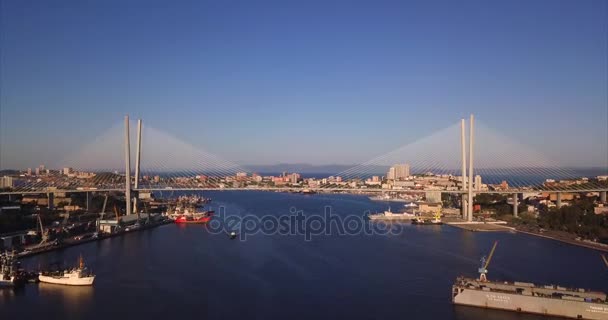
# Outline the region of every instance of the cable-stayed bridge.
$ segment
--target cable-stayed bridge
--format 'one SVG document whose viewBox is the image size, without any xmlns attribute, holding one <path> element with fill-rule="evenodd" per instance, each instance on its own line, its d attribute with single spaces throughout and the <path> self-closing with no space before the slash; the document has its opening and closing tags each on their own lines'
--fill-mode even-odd
<svg viewBox="0 0 608 320">
<path fill-rule="evenodd" d="M 605 168 L 596 172 L 583 172 L 560 165 L 558 161 L 540 154 L 536 149 L 497 132 L 479 122 L 474 123 L 471 116 L 468 129 L 464 120 L 427 136 L 378 156 L 360 164 L 325 177 L 308 178 L 303 181 L 299 176 L 263 177 L 240 165 L 226 160 L 153 127 L 144 127 L 139 120 L 135 129 L 126 116 L 125 123 L 111 128 L 57 164 L 54 168 L 61 168 L 60 174 L 33 174 L 15 178 L 10 189 L 1 189 L 0 194 L 25 194 L 63 192 L 94 192 L 123 191 L 130 198 L 131 191 L 228 190 L 259 190 L 278 191 L 302 189 L 319 192 L 388 192 L 415 193 L 434 192 L 472 195 L 481 193 L 582 192 L 599 192 L 601 197 L 605 197 L 608 186 Z M 389 180 L 389 167 L 402 163 L 408 163 L 408 178 Z M 125 172 L 129 172 L 130 179 L 125 179 Z"/>
</svg>

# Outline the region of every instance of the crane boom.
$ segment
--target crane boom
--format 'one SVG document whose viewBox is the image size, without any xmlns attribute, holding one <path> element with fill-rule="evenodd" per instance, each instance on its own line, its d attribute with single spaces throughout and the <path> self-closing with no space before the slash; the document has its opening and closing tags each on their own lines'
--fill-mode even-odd
<svg viewBox="0 0 608 320">
<path fill-rule="evenodd" d="M 114 205 L 114 209 L 116 217 L 117 222 L 121 221 L 120 220 L 118 208 L 117 209 L 116 205 Z"/>
<path fill-rule="evenodd" d="M 496 248 L 498 241 L 495 241 L 488 257 L 484 266 L 484 270 L 485 268 L 486 270 L 490 263 Z"/>
<path fill-rule="evenodd" d="M 105 212 L 108 198 L 108 194 L 106 194 L 105 197 L 103 204 L 103 206 L 101 212 L 104 216 L 105 214 Z"/>
</svg>

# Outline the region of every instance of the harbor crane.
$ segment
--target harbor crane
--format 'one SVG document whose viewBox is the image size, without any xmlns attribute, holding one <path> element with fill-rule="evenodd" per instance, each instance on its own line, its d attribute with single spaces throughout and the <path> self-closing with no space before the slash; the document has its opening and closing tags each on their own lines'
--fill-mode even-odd
<svg viewBox="0 0 608 320">
<path fill-rule="evenodd" d="M 101 212 L 100 213 L 100 218 L 103 219 L 105 215 L 105 212 L 108 198 L 108 194 L 106 193 L 102 208 Z"/>
<path fill-rule="evenodd" d="M 479 281 L 484 282 L 488 281 L 486 275 L 488 271 L 487 268 L 488 267 L 490 263 L 496 248 L 498 241 L 495 241 L 490 252 L 488 257 L 483 256 L 481 259 L 481 266 L 478 270 L 479 274 L 480 274 L 479 279 Z"/>
<path fill-rule="evenodd" d="M 41 219 L 40 214 L 38 214 L 37 218 L 40 229 L 41 241 L 39 244 L 40 245 L 47 243 L 47 242 L 49 239 L 49 231 L 44 229 Z"/>
</svg>

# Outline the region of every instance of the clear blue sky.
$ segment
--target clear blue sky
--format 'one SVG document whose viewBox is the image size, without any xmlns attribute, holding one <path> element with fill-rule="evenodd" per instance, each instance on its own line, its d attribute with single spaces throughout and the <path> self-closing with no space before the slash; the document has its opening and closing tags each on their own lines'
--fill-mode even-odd
<svg viewBox="0 0 608 320">
<path fill-rule="evenodd" d="M 401 1 L 162 1 L 85 0 L 57 1 L 1 0 L 0 24 L 0 167 L 26 167 L 60 157 L 120 122 L 125 114 L 144 118 L 144 122 L 240 164 L 303 163 L 359 163 L 441 129 L 474 112 L 485 124 L 570 165 L 608 165 L 608 49 L 608 4 L 603 0 Z"/>
</svg>

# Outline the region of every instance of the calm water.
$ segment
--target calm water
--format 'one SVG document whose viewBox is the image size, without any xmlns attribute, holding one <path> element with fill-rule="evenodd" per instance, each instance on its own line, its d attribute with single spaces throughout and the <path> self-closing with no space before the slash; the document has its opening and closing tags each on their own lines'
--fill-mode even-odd
<svg viewBox="0 0 608 320">
<path fill-rule="evenodd" d="M 21 292 L 0 291 L 0 318 L 41 319 L 153 319 L 168 317 L 177 319 L 234 318 L 272 318 L 295 319 L 330 318 L 375 319 L 545 319 L 540 317 L 454 306 L 450 303 L 451 285 L 455 277 L 461 274 L 475 277 L 479 258 L 488 252 L 494 240 L 501 241 L 490 267 L 489 278 L 559 284 L 608 291 L 608 271 L 604 268 L 597 252 L 520 234 L 486 233 L 473 233 L 446 226 L 405 226 L 400 234 L 388 236 L 319 236 L 305 242 L 303 236 L 253 235 L 245 241 L 231 240 L 225 235 L 212 234 L 202 225 L 181 226 L 167 225 L 159 228 L 71 248 L 26 259 L 23 263 L 31 267 L 44 266 L 57 260 L 74 264 L 79 254 L 83 254 L 87 263 L 98 276 L 92 288 L 78 288 L 47 285 L 29 285 Z M 369 201 L 366 197 L 345 195 L 304 195 L 261 192 L 212 192 L 204 194 L 213 198 L 212 208 L 224 204 L 229 215 L 271 215 L 287 214 L 292 206 L 306 214 L 321 213 L 325 205 L 331 205 L 335 214 L 346 215 L 386 209 L 385 204 Z"/>
</svg>

